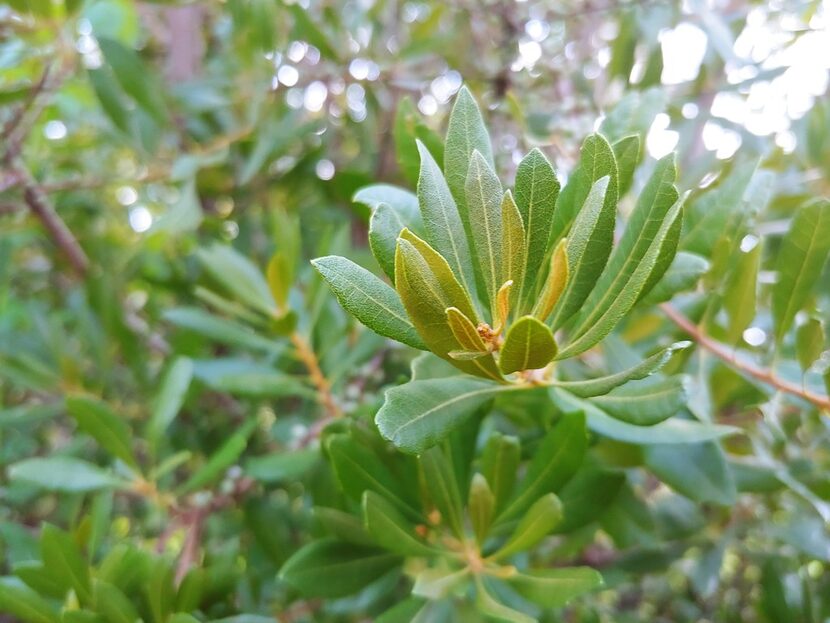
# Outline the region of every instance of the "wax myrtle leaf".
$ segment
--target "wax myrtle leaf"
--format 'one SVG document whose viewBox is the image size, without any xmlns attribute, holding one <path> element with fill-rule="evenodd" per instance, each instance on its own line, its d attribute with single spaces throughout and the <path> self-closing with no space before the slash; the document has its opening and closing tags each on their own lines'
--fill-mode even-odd
<svg viewBox="0 0 830 623">
<path fill-rule="evenodd" d="M 797 312 L 804 307 L 821 273 L 830 252 L 830 200 L 821 199 L 811 202 L 798 210 L 782 243 L 776 265 L 778 277 L 772 292 L 772 310 L 775 323 L 775 332 L 776 342 L 780 343 L 792 324 Z"/>
<path fill-rule="evenodd" d="M 473 149 L 465 186 L 465 192 L 471 237 L 474 253 L 485 288 L 483 299 L 489 302 L 491 309 L 495 306 L 496 293 L 503 282 L 502 271 L 502 219 L 501 208 L 503 191 L 498 177 L 478 150 Z"/>
<path fill-rule="evenodd" d="M 393 289 L 367 270 L 345 258 L 337 256 L 325 256 L 311 261 L 314 267 L 327 282 L 343 307 L 359 321 L 380 335 L 397 340 L 415 348 L 426 350 L 426 345 L 410 320 L 398 294 Z"/>
<path fill-rule="evenodd" d="M 50 600 L 44 598 L 34 590 L 26 586 L 15 578 L 0 578 L 0 610 L 9 616 L 26 623 L 58 623 L 62 620 L 57 608 Z"/>
<path fill-rule="evenodd" d="M 82 604 L 89 604 L 92 599 L 90 572 L 87 564 L 79 547 L 72 536 L 50 524 L 44 524 L 40 537 L 41 553 L 41 558 L 45 567 L 50 575 L 68 589 L 74 590 Z"/>
<path fill-rule="evenodd" d="M 664 379 L 650 379 L 635 381 L 614 389 L 604 395 L 593 398 L 592 402 L 613 417 L 632 424 L 643 426 L 650 426 L 663 421 L 676 414 L 685 403 L 687 396 L 683 378 L 675 376 Z"/>
<path fill-rule="evenodd" d="M 442 522 L 445 522 L 457 537 L 463 538 L 463 512 L 462 499 L 452 463 L 441 447 L 433 446 L 419 455 L 419 462 L 423 473 L 425 486 L 430 499 L 440 513 Z"/>
<path fill-rule="evenodd" d="M 815 318 L 809 318 L 797 328 L 796 335 L 796 352 L 800 367 L 804 373 L 817 361 L 824 349 L 825 337 L 823 325 L 819 319 Z"/>
<path fill-rule="evenodd" d="M 541 321 L 545 322 L 557 304 L 568 283 L 569 278 L 568 238 L 563 238 L 556 246 L 551 256 L 548 273 L 543 288 L 533 309 L 533 315 Z"/>
<path fill-rule="evenodd" d="M 522 217 L 509 189 L 504 195 L 501 205 L 502 251 L 502 261 L 501 274 L 504 282 L 512 282 L 509 294 L 508 309 L 518 307 L 521 295 L 520 290 L 524 281 L 526 268 L 527 248 L 525 240 L 526 235 Z M 502 320 L 506 323 L 507 319 L 505 314 L 499 313 L 505 316 Z"/>
<path fill-rule="evenodd" d="M 539 498 L 528 510 L 521 519 L 506 543 L 493 554 L 493 559 L 502 559 L 523 551 L 529 550 L 551 532 L 562 519 L 563 515 L 562 503 L 555 494 L 549 493 Z"/>
<path fill-rule="evenodd" d="M 528 309 L 532 306 L 540 269 L 544 263 L 557 199 L 559 195 L 560 186 L 553 167 L 542 152 L 538 149 L 534 149 L 522 159 L 517 168 L 515 184 L 515 202 L 524 225 L 526 237 L 526 261 L 523 280 L 518 280 L 513 275 L 509 276 L 518 284 L 517 301 L 521 310 Z"/>
<path fill-rule="evenodd" d="M 413 186 L 417 184 L 420 166 L 420 159 L 416 143 L 416 138 L 425 144 L 438 162 L 443 162 L 443 143 L 441 138 L 431 129 L 423 123 L 410 97 L 404 97 L 399 103 L 393 127 L 393 135 L 398 165 L 406 180 Z"/>
<path fill-rule="evenodd" d="M 636 168 L 639 163 L 641 155 L 641 147 L 639 135 L 632 135 L 623 138 L 613 144 L 612 147 L 618 166 L 619 184 L 619 196 L 621 197 L 625 195 L 631 186 Z"/>
<path fill-rule="evenodd" d="M 435 554 L 435 550 L 424 543 L 417 535 L 413 526 L 396 507 L 379 494 L 370 490 L 364 491 L 362 504 L 365 529 L 382 548 L 404 556 L 430 556 Z"/>
<path fill-rule="evenodd" d="M 757 308 L 757 284 L 762 252 L 762 247 L 760 243 L 747 252 L 740 251 L 737 259 L 733 260 L 734 266 L 726 282 L 723 293 L 723 305 L 728 317 L 725 338 L 728 344 L 738 344 L 745 329 L 749 326 L 756 314 Z"/>
<path fill-rule="evenodd" d="M 499 367 L 504 374 L 509 374 L 514 372 L 544 368 L 553 358 L 556 354 L 557 348 L 552 332 L 549 328 L 533 316 L 524 316 L 512 324 L 501 349 L 499 359 Z"/>
<path fill-rule="evenodd" d="M 500 511 L 513 493 L 513 489 L 517 478 L 517 471 L 521 456 L 521 449 L 519 439 L 515 437 L 495 433 L 487 441 L 484 447 L 481 460 L 482 473 L 487 481 L 495 499 L 496 511 Z"/>
<path fill-rule="evenodd" d="M 569 568 L 530 570 L 517 573 L 508 580 L 511 586 L 526 598 L 546 608 L 556 608 L 565 605 L 572 599 L 603 586 L 602 576 L 595 570 L 588 567 L 571 567 Z"/>
<path fill-rule="evenodd" d="M 116 476 L 112 473 L 88 462 L 70 457 L 56 456 L 42 458 L 38 457 L 26 459 L 13 464 L 8 469 L 9 480 L 25 482 L 49 491 L 58 491 L 70 493 L 76 493 L 127 487 L 128 482 Z"/>
<path fill-rule="evenodd" d="M 476 353 L 478 357 L 487 353 L 486 346 L 472 321 L 458 309 L 454 307 L 451 307 L 446 310 L 447 318 L 450 328 L 462 350 Z"/>
<path fill-rule="evenodd" d="M 495 497 L 489 486 L 487 479 L 477 472 L 472 479 L 468 497 L 467 507 L 474 534 L 479 545 L 483 544 L 488 534 L 496 509 Z"/>
<path fill-rule="evenodd" d="M 717 443 L 711 441 L 706 443 L 679 445 L 652 445 L 645 449 L 645 463 L 661 480 L 680 493 L 700 503 L 713 503 L 725 506 L 734 504 L 737 493 L 733 477 L 723 452 Z"/>
<path fill-rule="evenodd" d="M 507 623 L 535 623 L 537 619 L 510 607 L 502 603 L 494 596 L 492 591 L 487 585 L 488 580 L 486 576 L 476 576 L 476 587 L 477 591 L 476 604 L 479 611 L 491 620 L 499 621 Z"/>
<path fill-rule="evenodd" d="M 696 254 L 683 251 L 679 251 L 663 276 L 646 295 L 641 295 L 641 302 L 648 305 L 653 305 L 669 300 L 677 293 L 693 288 L 704 274 L 709 270 L 710 264 L 707 259 Z"/>
<path fill-rule="evenodd" d="M 138 464 L 131 446 L 131 433 L 130 428 L 124 419 L 113 411 L 105 402 L 86 396 L 73 396 L 66 399 L 67 412 L 76 420 L 80 429 L 91 436 L 109 453 L 133 468 L 137 468 Z"/>
</svg>

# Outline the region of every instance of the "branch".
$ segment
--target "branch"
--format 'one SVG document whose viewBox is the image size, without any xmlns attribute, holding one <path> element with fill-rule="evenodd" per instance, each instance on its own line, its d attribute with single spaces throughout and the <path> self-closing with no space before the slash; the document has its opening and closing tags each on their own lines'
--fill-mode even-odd
<svg viewBox="0 0 830 623">
<path fill-rule="evenodd" d="M 775 375 L 773 371 L 759 367 L 751 363 L 737 359 L 732 349 L 726 345 L 704 334 L 699 327 L 670 304 L 666 303 L 659 305 L 669 319 L 692 338 L 698 344 L 740 372 L 784 392 L 801 398 L 813 404 L 820 409 L 830 413 L 830 398 L 810 391 Z"/>
<path fill-rule="evenodd" d="M 335 401 L 331 392 L 330 383 L 323 373 L 320 367 L 318 358 L 306 340 L 299 333 L 295 332 L 291 336 L 291 341 L 295 348 L 300 359 L 308 370 L 312 382 L 317 390 L 319 400 L 327 412 L 327 419 L 331 419 L 339 417 L 342 413 Z"/>
</svg>

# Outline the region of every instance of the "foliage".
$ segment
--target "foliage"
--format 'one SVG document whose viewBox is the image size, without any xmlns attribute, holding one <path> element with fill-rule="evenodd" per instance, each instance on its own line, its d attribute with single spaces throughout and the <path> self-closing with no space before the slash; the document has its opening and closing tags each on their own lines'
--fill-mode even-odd
<svg viewBox="0 0 830 623">
<path fill-rule="evenodd" d="M 338 621 L 722 621 L 818 623 L 830 618 L 830 544 L 828 302 L 830 109 L 822 99 L 791 126 L 794 143 L 785 149 L 718 114 L 718 99 L 751 99 L 787 71 L 739 45 L 762 22 L 777 31 L 779 52 L 823 31 L 828 10 L 817 3 L 776 4 L 632 3 L 349 3 L 133 3 L 123 0 L 17 2 L 0 9 L 0 449 L 0 614 L 26 623 Z M 709 43 L 695 78 L 666 85 L 669 34 L 694 24 Z M 714 125 L 739 139 L 742 148 L 722 159 L 704 140 Z M 663 121 L 677 133 L 677 154 L 655 148 Z"/>
</svg>

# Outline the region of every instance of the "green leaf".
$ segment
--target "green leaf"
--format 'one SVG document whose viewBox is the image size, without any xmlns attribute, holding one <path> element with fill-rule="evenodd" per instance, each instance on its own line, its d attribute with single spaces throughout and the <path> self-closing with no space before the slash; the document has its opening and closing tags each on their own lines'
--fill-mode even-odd
<svg viewBox="0 0 830 623">
<path fill-rule="evenodd" d="M 750 324 L 756 315 L 757 297 L 757 283 L 760 266 L 762 245 L 758 243 L 748 252 L 739 251 L 738 259 L 730 262 L 735 264 L 726 282 L 723 293 L 723 304 L 728 316 L 725 338 L 727 342 L 732 345 L 738 344 L 744 331 Z"/>
<path fill-rule="evenodd" d="M 178 414 L 183 404 L 193 376 L 193 361 L 186 357 L 177 357 L 166 370 L 161 380 L 159 390 L 155 397 L 150 421 L 148 425 L 148 436 L 154 446 L 158 444 L 160 438 Z"/>
<path fill-rule="evenodd" d="M 33 590 L 11 578 L 0 578 L 0 611 L 25 623 L 58 623 L 61 619 L 57 609 L 48 600 L 44 599 Z"/>
<path fill-rule="evenodd" d="M 607 394 L 616 387 L 623 385 L 630 381 L 643 379 L 649 376 L 664 366 L 674 353 L 687 348 L 691 345 L 691 341 L 681 341 L 657 352 L 649 357 L 639 364 L 614 374 L 593 379 L 577 381 L 555 381 L 554 385 L 563 389 L 578 397 L 585 398 Z"/>
<path fill-rule="evenodd" d="M 526 598 L 546 608 L 555 608 L 563 606 L 575 597 L 594 590 L 603 585 L 602 576 L 595 570 L 588 567 L 572 567 L 568 568 L 531 570 L 519 573 L 508 579 L 510 585 Z"/>
<path fill-rule="evenodd" d="M 459 210 L 441 171 L 432 156 L 423 144 L 418 141 L 418 147 L 421 158 L 421 168 L 417 190 L 420 208 L 426 234 L 426 239 L 433 248 L 444 257 L 466 292 L 475 298 L 475 278 L 468 240 Z M 467 166 L 465 165 L 464 172 L 466 177 Z"/>
<path fill-rule="evenodd" d="M 797 328 L 796 337 L 796 351 L 799 364 L 804 373 L 817 361 L 824 349 L 825 337 L 823 326 L 820 320 L 815 318 L 809 318 Z"/>
<path fill-rule="evenodd" d="M 424 451 L 419 457 L 419 462 L 423 473 L 425 486 L 432 502 L 440 513 L 442 518 L 457 537 L 463 538 L 462 499 L 453 467 L 445 452 L 439 447 L 433 447 Z"/>
<path fill-rule="evenodd" d="M 534 502 L 547 493 L 559 491 L 574 474 L 582 463 L 587 446 L 587 436 L 585 426 L 585 414 L 578 412 L 565 414 L 558 423 L 548 431 L 536 450 L 530 463 L 525 476 L 510 502 L 498 518 L 499 523 L 514 519 L 524 513 Z"/>
<path fill-rule="evenodd" d="M 12 568 L 14 575 L 21 579 L 26 585 L 34 590 L 42 596 L 60 599 L 64 598 L 67 590 L 65 584 L 48 573 L 46 567 L 39 561 L 31 560 L 15 563 Z"/>
<path fill-rule="evenodd" d="M 556 494 L 550 493 L 539 498 L 529 509 L 520 520 L 517 526 L 505 544 L 493 554 L 493 559 L 501 559 L 523 551 L 529 550 L 551 532 L 560 522 L 563 516 L 562 504 Z"/>
<path fill-rule="evenodd" d="M 526 237 L 526 262 L 523 280 L 517 281 L 517 300 L 521 310 L 526 310 L 532 308 L 539 272 L 545 259 L 557 199 L 559 195 L 560 186 L 553 167 L 543 153 L 538 149 L 532 149 L 520 162 L 516 171 L 515 188 L 515 201 L 525 227 Z"/>
<path fill-rule="evenodd" d="M 127 482 L 91 463 L 70 457 L 28 458 L 8 467 L 8 476 L 10 480 L 25 481 L 46 490 L 73 493 L 78 493 L 124 487 Z"/>
<path fill-rule="evenodd" d="M 410 453 L 419 453 L 437 443 L 466 421 L 484 404 L 499 392 L 512 389 L 511 387 L 469 377 L 458 376 L 445 378 L 414 381 L 387 390 L 384 404 L 378 412 L 375 421 L 382 435 L 400 449 Z"/>
<path fill-rule="evenodd" d="M 560 352 L 557 358 L 562 359 L 580 354 L 593 346 L 606 337 L 634 305 L 653 274 L 660 269 L 661 256 L 666 267 L 671 260 L 665 261 L 665 247 L 670 247 L 672 255 L 676 247 L 679 221 L 682 217 L 682 198 L 668 212 L 659 229 L 650 243 L 647 251 L 621 291 L 605 308 L 602 314 L 591 324 L 584 324 L 580 327 L 583 331 Z"/>
<path fill-rule="evenodd" d="M 158 122 L 163 123 L 167 115 L 165 104 L 162 96 L 164 90 L 152 71 L 143 63 L 138 55 L 132 50 L 115 40 L 104 37 L 98 37 L 97 41 L 106 62 L 111 67 L 118 82 L 126 93 L 132 97 L 138 105 Z"/>
<path fill-rule="evenodd" d="M 735 482 L 724 454 L 719 445 L 713 442 L 679 445 L 652 445 L 646 448 L 644 453 L 645 463 L 652 472 L 676 491 L 700 503 L 713 503 L 728 507 L 735 503 L 737 492 Z"/>
<path fill-rule="evenodd" d="M 476 327 L 470 319 L 455 307 L 451 307 L 446 310 L 447 320 L 451 330 L 456 340 L 463 350 L 477 353 L 477 357 L 487 353 L 486 346 L 478 332 Z"/>
<path fill-rule="evenodd" d="M 711 424 L 677 418 L 673 418 L 652 426 L 639 426 L 627 423 L 612 417 L 587 400 L 580 399 L 558 388 L 551 388 L 550 393 L 553 401 L 562 411 L 584 410 L 588 428 L 598 434 L 619 441 L 640 445 L 663 444 L 683 444 L 707 441 L 742 432 L 738 427 Z"/>
<path fill-rule="evenodd" d="M 623 138 L 613 144 L 612 147 L 618 166 L 619 182 L 619 196 L 621 197 L 625 195 L 631 186 L 636 168 L 640 161 L 641 153 L 641 148 L 640 137 L 636 135 L 632 135 Z"/>
<path fill-rule="evenodd" d="M 466 202 L 465 187 L 474 151 L 477 150 L 491 168 L 495 169 L 490 139 L 478 106 L 468 88 L 464 85 L 458 93 L 449 117 L 444 156 L 444 172 L 448 186 L 457 205 L 464 231 L 470 234 L 471 220 Z"/>
<path fill-rule="evenodd" d="M 673 184 L 677 175 L 674 155 L 670 154 L 657 162 L 653 173 L 640 195 L 620 240 L 591 293 L 585 301 L 582 312 L 578 317 L 574 334 L 578 335 L 584 332 L 588 326 L 595 324 L 612 303 L 628 285 L 634 272 L 643 260 L 669 212 L 680 196 Z"/>
<path fill-rule="evenodd" d="M 204 487 L 222 476 L 226 470 L 232 466 L 239 458 L 247 446 L 247 441 L 257 424 L 256 419 L 250 419 L 225 441 L 208 459 L 205 464 L 192 474 L 188 480 L 177 489 L 177 495 L 187 494 Z"/>
<path fill-rule="evenodd" d="M 280 571 L 280 578 L 307 597 L 338 598 L 354 594 L 382 576 L 400 563 L 400 557 L 379 550 L 341 542 L 331 539 L 321 539 L 313 542 L 303 547 L 290 557 Z"/>
<path fill-rule="evenodd" d="M 314 267 L 328 283 L 341 305 L 360 322 L 382 336 L 391 338 L 418 349 L 426 350 L 426 346 L 408 317 L 400 298 L 394 290 L 370 272 L 345 258 L 337 256 L 325 256 L 311 261 Z"/>
<path fill-rule="evenodd" d="M 246 257 L 230 246 L 215 243 L 208 247 L 199 249 L 196 254 L 206 272 L 226 291 L 238 301 L 255 310 L 268 316 L 277 315 L 278 311 L 270 288 L 266 280 L 258 268 Z"/>
<path fill-rule="evenodd" d="M 91 85 L 105 114 L 120 131 L 129 136 L 131 134 L 130 115 L 124 100 L 124 96 L 109 68 L 103 67 L 94 69 L 88 68 L 87 73 Z"/>
<path fill-rule="evenodd" d="M 650 426 L 663 421 L 676 414 L 686 404 L 687 394 L 682 377 L 675 376 L 665 379 L 650 379 L 632 382 L 624 386 L 616 388 L 606 394 L 591 399 L 598 407 L 611 416 L 629 423 L 641 426 Z"/>
<path fill-rule="evenodd" d="M 552 332 L 548 327 L 532 316 L 524 316 L 511 325 L 500 352 L 499 361 L 499 367 L 504 374 L 509 374 L 514 372 L 544 368 L 556 356 L 557 348 Z"/>
<path fill-rule="evenodd" d="M 796 213 L 789 230 L 782 242 L 776 265 L 778 276 L 772 292 L 772 310 L 775 323 L 775 334 L 777 343 L 781 342 L 792 323 L 796 313 L 804 307 L 821 273 L 830 252 L 830 200 L 817 200 L 804 206 Z"/>
<path fill-rule="evenodd" d="M 502 237 L 501 222 L 502 186 L 496 174 L 478 150 L 473 150 L 465 186 L 465 195 L 474 254 L 485 286 L 485 300 L 489 302 L 491 309 L 495 308 L 496 295 L 503 282 L 501 271 L 502 257 Z"/>
<path fill-rule="evenodd" d="M 516 307 L 520 300 L 520 288 L 524 282 L 527 259 L 526 235 L 522 217 L 509 189 L 504 195 L 501 205 L 502 249 L 502 264 L 501 273 L 503 282 L 512 282 L 509 296 L 510 308 Z"/>
<path fill-rule="evenodd" d="M 679 251 L 663 276 L 645 296 L 640 299 L 644 304 L 653 305 L 669 300 L 676 294 L 682 291 L 692 289 L 703 275 L 709 270 L 710 265 L 707 259 L 693 253 Z"/>
<path fill-rule="evenodd" d="M 375 547 L 375 541 L 366 531 L 362 522 L 352 514 L 337 509 L 317 506 L 312 509 L 313 515 L 325 530 L 339 540 L 360 545 Z"/>
<path fill-rule="evenodd" d="M 96 578 L 93 585 L 94 589 L 94 599 L 96 610 L 105 617 L 108 622 L 113 623 L 134 623 L 141 618 L 130 599 L 116 586 Z"/>
<path fill-rule="evenodd" d="M 489 591 L 485 583 L 485 579 L 480 576 L 476 576 L 477 594 L 476 604 L 478 609 L 481 613 L 494 620 L 509 623 L 536 623 L 537 619 L 505 605 L 499 602 Z"/>
<path fill-rule="evenodd" d="M 422 570 L 416 577 L 414 585 L 412 589 L 412 594 L 432 600 L 438 600 L 447 596 L 462 581 L 466 578 L 469 573 L 469 568 L 465 567 L 459 570 L 442 567 L 433 567 Z M 426 619 L 424 623 L 430 620 Z"/>
<path fill-rule="evenodd" d="M 485 477 L 477 473 L 472 477 L 467 503 L 468 513 L 477 542 L 482 545 L 487 537 L 496 509 L 496 501 Z"/>
<path fill-rule="evenodd" d="M 609 503 L 615 500 L 626 481 L 625 473 L 602 468 L 591 462 L 587 462 L 563 488 L 559 494 L 562 505 L 566 510 L 564 519 L 556 528 L 556 533 L 567 534 L 602 519 L 609 510 Z"/>
<path fill-rule="evenodd" d="M 253 350 L 258 352 L 277 353 L 282 350 L 278 343 L 257 334 L 248 327 L 235 322 L 212 315 L 199 308 L 189 307 L 172 308 L 164 313 L 164 318 L 172 324 L 223 344 L 227 344 Z"/>
<path fill-rule="evenodd" d="M 438 162 L 443 162 L 443 141 L 434 131 L 422 122 L 414 105 L 409 97 L 404 97 L 399 103 L 393 127 L 393 135 L 398 166 L 406 179 L 413 186 L 417 183 L 420 166 L 420 159 L 415 139 L 421 140 L 428 148 Z"/>
<path fill-rule="evenodd" d="M 41 533 L 40 544 L 42 561 L 49 574 L 57 581 L 61 582 L 65 587 L 74 590 L 81 604 L 89 604 L 92 599 L 90 574 L 89 569 L 80 549 L 72 536 L 50 524 L 44 524 Z"/>
<path fill-rule="evenodd" d="M 80 429 L 94 438 L 107 452 L 120 459 L 133 468 L 137 468 L 138 464 L 131 448 L 131 431 L 125 420 L 112 411 L 106 403 L 89 397 L 81 396 L 71 396 L 66 399 L 67 412 L 76 420 Z"/>
<path fill-rule="evenodd" d="M 362 505 L 365 529 L 380 546 L 394 553 L 406 556 L 433 556 L 437 551 L 425 544 L 417 535 L 413 526 L 401 513 L 397 508 L 377 493 L 369 490 L 364 492 Z"/>
<path fill-rule="evenodd" d="M 312 469 L 318 462 L 320 455 L 317 449 L 300 449 L 292 451 L 285 450 L 262 456 L 249 458 L 245 463 L 244 470 L 247 475 L 261 482 L 272 483 L 296 481 Z"/>
<path fill-rule="evenodd" d="M 500 511 L 513 492 L 521 455 L 520 441 L 515 437 L 494 433 L 488 439 L 484 447 L 481 460 L 482 473 L 486 479 L 495 499 L 496 511 Z"/>
<path fill-rule="evenodd" d="M 556 329 L 579 309 L 594 286 L 604 267 L 612 247 L 615 212 L 616 206 L 605 201 L 611 177 L 606 175 L 594 184 L 575 220 L 568 238 L 566 250 L 568 262 L 568 284 L 555 309 L 552 324 Z"/>
</svg>

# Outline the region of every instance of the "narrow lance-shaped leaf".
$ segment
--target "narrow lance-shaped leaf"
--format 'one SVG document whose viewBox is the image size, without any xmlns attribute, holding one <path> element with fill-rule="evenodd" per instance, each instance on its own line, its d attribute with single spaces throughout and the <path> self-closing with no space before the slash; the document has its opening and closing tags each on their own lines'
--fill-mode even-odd
<svg viewBox="0 0 830 623">
<path fill-rule="evenodd" d="M 473 150 L 465 187 L 466 199 L 471 233 L 475 254 L 485 287 L 485 299 L 489 302 L 491 309 L 495 306 L 496 294 L 503 281 L 501 272 L 502 264 L 502 188 L 499 179 L 478 150 Z"/>
<path fill-rule="evenodd" d="M 394 290 L 370 272 L 345 258 L 337 256 L 325 256 L 311 261 L 314 267 L 329 284 L 342 306 L 359 321 L 380 335 L 397 340 L 415 348 L 426 350 L 426 345 L 410 320 L 400 298 Z"/>
<path fill-rule="evenodd" d="M 509 296 L 509 307 L 516 308 L 520 300 L 520 291 L 524 282 L 527 249 L 525 240 L 526 234 L 522 217 L 509 189 L 504 195 L 501 205 L 502 253 L 502 265 L 501 274 L 504 282 L 512 281 L 511 290 Z"/>
<path fill-rule="evenodd" d="M 476 539 L 479 544 L 483 544 L 486 538 L 495 513 L 496 507 L 495 498 L 489 486 L 486 478 L 477 472 L 473 477 L 470 487 L 467 506 L 470 519 Z"/>
<path fill-rule="evenodd" d="M 517 276 L 510 276 L 518 285 L 516 297 L 521 311 L 532 307 L 539 271 L 545 259 L 557 199 L 559 195 L 560 185 L 552 166 L 543 153 L 539 149 L 534 149 L 522 159 L 517 168 L 515 186 L 517 208 L 525 226 L 526 240 L 526 261 L 522 279 L 518 281 Z"/>
<path fill-rule="evenodd" d="M 487 354 L 486 346 L 472 321 L 458 309 L 454 307 L 450 307 L 446 311 L 448 323 L 454 336 L 463 350 L 483 354 Z"/>
<path fill-rule="evenodd" d="M 418 141 L 418 147 L 421 158 L 421 170 L 417 191 L 427 241 L 445 258 L 457 278 L 467 292 L 475 299 L 475 280 L 471 255 L 467 235 L 454 199 L 440 170 L 429 151 Z"/>
<path fill-rule="evenodd" d="M 517 574 L 508 580 L 511 586 L 528 599 L 545 607 L 554 608 L 563 606 L 573 598 L 602 586 L 603 582 L 600 574 L 594 569 L 587 567 L 574 567 L 572 568 L 529 570 Z"/>
<path fill-rule="evenodd" d="M 707 259 L 695 254 L 682 251 L 678 251 L 666 272 L 650 291 L 645 296 L 641 296 L 640 302 L 649 305 L 657 304 L 671 299 L 676 293 L 693 288 L 704 274 L 709 270 L 710 264 Z"/>
<path fill-rule="evenodd" d="M 539 498 L 521 519 L 506 543 L 493 555 L 494 559 L 503 559 L 519 552 L 529 550 L 551 532 L 562 519 L 563 515 L 562 504 L 556 494 L 550 493 Z"/>
<path fill-rule="evenodd" d="M 683 378 L 676 376 L 665 379 L 650 379 L 632 383 L 619 387 L 604 395 L 593 398 L 592 402 L 613 417 L 635 425 L 651 426 L 663 421 L 676 414 L 685 403 L 687 397 Z"/>
<path fill-rule="evenodd" d="M 524 316 L 512 324 L 508 332 L 499 357 L 499 367 L 504 374 L 509 374 L 514 372 L 544 368 L 556 355 L 557 349 L 553 334 L 549 328 L 533 316 Z"/>
<path fill-rule="evenodd" d="M 425 486 L 431 500 L 441 514 L 442 521 L 446 523 L 457 537 L 461 538 L 463 535 L 462 500 L 456 477 L 451 463 L 441 447 L 432 447 L 421 454 L 419 460 L 423 473 Z"/>
<path fill-rule="evenodd" d="M 42 530 L 41 539 L 41 556 L 47 572 L 67 587 L 74 590 L 82 604 L 90 604 L 92 597 L 89 567 L 84 559 L 81 551 L 72 536 L 49 524 L 45 524 Z"/>
<path fill-rule="evenodd" d="M 480 612 L 493 620 L 511 623 L 535 623 L 537 619 L 505 605 L 497 600 L 491 593 L 486 584 L 487 576 L 476 576 L 477 593 L 476 602 L 477 607 Z"/>
<path fill-rule="evenodd" d="M 758 243 L 750 250 L 746 252 L 740 251 L 737 260 L 733 260 L 734 266 L 724 288 L 723 297 L 723 305 L 728 317 L 725 340 L 730 344 L 737 344 L 743 333 L 756 315 L 758 274 L 761 260 L 762 245 Z"/>
<path fill-rule="evenodd" d="M 796 351 L 799 364 L 803 372 L 806 372 L 820 356 L 824 349 L 825 337 L 823 325 L 819 319 L 815 318 L 808 318 L 805 322 L 798 327 L 796 333 Z"/>
<path fill-rule="evenodd" d="M 363 512 L 365 529 L 381 547 L 392 552 L 407 556 L 427 556 L 434 555 L 435 550 L 421 541 L 412 525 L 395 506 L 373 491 L 366 491 L 363 496 Z"/>
<path fill-rule="evenodd" d="M 106 403 L 89 397 L 81 396 L 74 396 L 67 399 L 66 404 L 68 413 L 77 421 L 80 429 L 90 435 L 108 452 L 134 468 L 139 467 L 132 450 L 130 441 L 131 437 L 130 429 L 124 419 L 110 409 Z"/>
<path fill-rule="evenodd" d="M 548 274 L 543 288 L 533 311 L 533 315 L 541 321 L 545 322 L 557 304 L 568 283 L 569 277 L 569 264 L 567 251 L 568 239 L 564 237 L 557 245 L 551 256 Z"/>
<path fill-rule="evenodd" d="M 558 328 L 574 313 L 578 310 L 594 286 L 604 266 L 611 249 L 613 240 L 614 214 L 615 207 L 611 205 L 610 214 L 606 208 L 605 198 L 611 178 L 607 176 L 597 181 L 593 186 L 576 218 L 570 233 L 566 249 L 568 261 L 568 284 L 555 309 L 552 323 L 554 328 Z"/>
<path fill-rule="evenodd" d="M 518 438 L 497 433 L 489 438 L 484 448 L 481 461 L 482 467 L 482 473 L 486 479 L 495 498 L 496 510 L 500 511 L 511 495 L 516 481 L 517 471 L 521 456 L 521 448 Z"/>
<path fill-rule="evenodd" d="M 619 183 L 619 197 L 624 196 L 631 186 L 636 168 L 640 160 L 641 152 L 640 138 L 636 135 L 632 135 L 623 138 L 613 144 L 612 147 L 618 167 Z"/>
<path fill-rule="evenodd" d="M 796 213 L 789 230 L 783 240 L 777 263 L 778 278 L 772 291 L 772 309 L 775 326 L 776 340 L 779 344 L 790 327 L 797 312 L 804 307 L 830 253 L 830 200 L 817 200 L 804 206 Z"/>
</svg>

